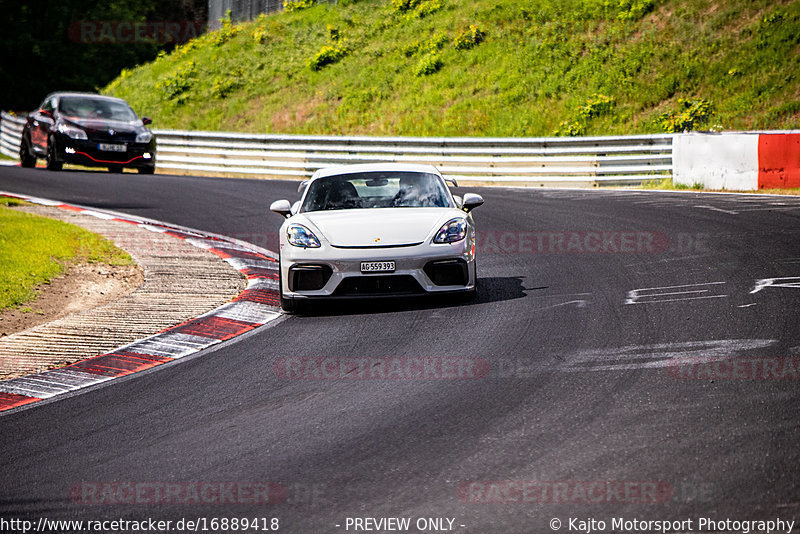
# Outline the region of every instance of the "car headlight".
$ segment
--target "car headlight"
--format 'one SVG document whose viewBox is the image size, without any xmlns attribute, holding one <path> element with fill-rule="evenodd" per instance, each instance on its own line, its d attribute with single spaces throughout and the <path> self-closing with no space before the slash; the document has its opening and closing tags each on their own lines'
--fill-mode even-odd
<svg viewBox="0 0 800 534">
<path fill-rule="evenodd" d="M 152 133 L 148 131 L 146 131 L 141 133 L 137 134 L 135 141 L 137 143 L 148 143 L 151 141 L 152 137 Z"/>
<path fill-rule="evenodd" d="M 306 248 L 320 248 L 320 243 L 316 236 L 308 229 L 302 225 L 298 224 L 292 224 L 287 229 L 287 239 L 290 244 L 294 246 Z"/>
<path fill-rule="evenodd" d="M 73 139 L 80 140 L 86 140 L 88 139 L 87 135 L 85 131 L 75 126 L 70 125 L 65 123 L 60 123 L 57 127 L 57 131 Z"/>
<path fill-rule="evenodd" d="M 438 231 L 433 241 L 438 244 L 447 243 L 453 243 L 462 240 L 466 237 L 467 229 L 467 223 L 465 218 L 455 218 L 445 223 Z"/>
</svg>

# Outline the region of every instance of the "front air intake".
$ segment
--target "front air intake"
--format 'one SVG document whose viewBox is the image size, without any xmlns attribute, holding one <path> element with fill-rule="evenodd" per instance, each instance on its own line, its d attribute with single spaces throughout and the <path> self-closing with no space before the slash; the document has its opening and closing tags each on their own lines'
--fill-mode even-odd
<svg viewBox="0 0 800 534">
<path fill-rule="evenodd" d="M 450 260 L 438 260 L 427 263 L 424 268 L 424 271 L 434 284 L 438 286 L 466 286 L 469 280 L 467 263 L 461 259 L 452 259 Z"/>
<path fill-rule="evenodd" d="M 288 282 L 290 291 L 312 291 L 322 289 L 328 281 L 332 275 L 332 270 L 330 266 L 324 265 L 293 265 L 289 270 L 289 275 Z"/>
</svg>

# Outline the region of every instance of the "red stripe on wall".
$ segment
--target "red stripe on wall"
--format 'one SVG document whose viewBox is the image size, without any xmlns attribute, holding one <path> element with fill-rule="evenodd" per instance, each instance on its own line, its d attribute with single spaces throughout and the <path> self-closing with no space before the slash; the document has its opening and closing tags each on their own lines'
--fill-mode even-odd
<svg viewBox="0 0 800 534">
<path fill-rule="evenodd" d="M 758 183 L 759 189 L 772 188 L 793 188 L 800 187 L 800 134 L 759 134 L 758 155 L 759 160 Z"/>
</svg>

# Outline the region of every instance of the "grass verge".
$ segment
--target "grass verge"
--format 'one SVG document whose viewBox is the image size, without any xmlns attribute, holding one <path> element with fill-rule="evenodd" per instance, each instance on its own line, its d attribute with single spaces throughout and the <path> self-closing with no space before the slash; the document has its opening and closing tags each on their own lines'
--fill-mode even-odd
<svg viewBox="0 0 800 534">
<path fill-rule="evenodd" d="M 690 186 L 683 184 L 674 184 L 673 179 L 669 176 L 668 178 L 656 179 L 643 182 L 639 189 L 658 190 L 672 190 L 676 191 L 683 190 L 689 190 L 701 192 L 716 192 L 739 193 L 767 194 L 793 196 L 800 196 L 800 188 L 774 189 L 744 190 L 711 189 L 705 188 L 700 183 L 695 183 Z"/>
<path fill-rule="evenodd" d="M 83 262 L 116 265 L 129 265 L 134 263 L 128 254 L 114 245 L 110 240 L 71 224 L 14 210 L 12 207 L 25 204 L 17 199 L 0 198 L 0 311 L 23 305 L 36 297 L 35 289 L 63 273 L 70 264 Z"/>
</svg>

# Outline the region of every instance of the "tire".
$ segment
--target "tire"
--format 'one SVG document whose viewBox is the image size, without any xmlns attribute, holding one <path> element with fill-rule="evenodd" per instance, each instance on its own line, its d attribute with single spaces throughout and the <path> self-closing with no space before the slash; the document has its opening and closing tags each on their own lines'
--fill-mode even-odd
<svg viewBox="0 0 800 534">
<path fill-rule="evenodd" d="M 476 282 L 476 286 L 472 289 L 465 292 L 462 297 L 462 301 L 465 302 L 469 302 L 474 301 L 477 297 L 477 284 Z"/>
<path fill-rule="evenodd" d="M 61 171 L 63 167 L 63 162 L 57 162 L 53 138 L 48 140 L 47 149 L 46 164 L 46 168 L 51 171 Z"/>
<path fill-rule="evenodd" d="M 466 291 L 462 296 L 462 302 L 469 302 L 473 301 L 477 298 L 478 290 L 477 262 L 475 265 L 475 283 L 473 289 Z"/>
<path fill-rule="evenodd" d="M 108 172 L 118 174 L 123 172 L 123 167 L 120 165 L 113 165 L 108 167 Z"/>
<path fill-rule="evenodd" d="M 282 276 L 282 272 L 280 255 L 279 253 L 278 262 L 279 272 L 279 276 L 278 280 L 279 284 L 280 306 L 283 311 L 287 313 L 293 313 L 297 310 L 297 306 L 294 299 L 284 297 L 283 291 Z"/>
<path fill-rule="evenodd" d="M 28 168 L 32 168 L 36 166 L 36 157 L 30 152 L 29 145 L 27 141 L 23 139 L 20 146 L 20 163 L 21 167 Z"/>
<path fill-rule="evenodd" d="M 154 174 L 155 167 L 140 167 L 137 169 L 139 174 L 151 175 Z"/>
</svg>

